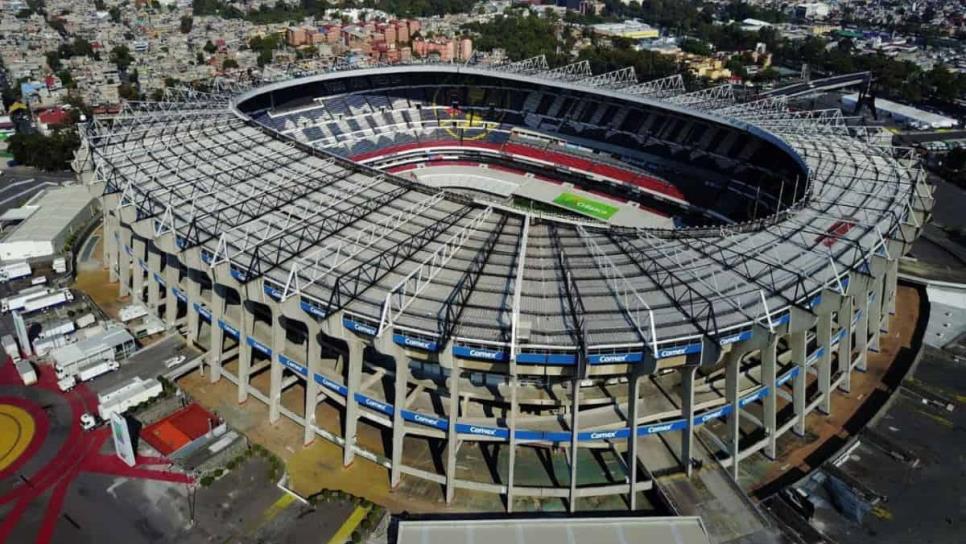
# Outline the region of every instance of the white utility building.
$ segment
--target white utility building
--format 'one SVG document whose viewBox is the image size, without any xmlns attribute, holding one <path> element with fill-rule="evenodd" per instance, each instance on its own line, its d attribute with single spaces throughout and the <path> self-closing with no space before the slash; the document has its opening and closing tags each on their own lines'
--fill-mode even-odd
<svg viewBox="0 0 966 544">
<path fill-rule="evenodd" d="M 923 110 L 907 105 L 884 99 L 875 98 L 875 106 L 878 113 L 891 118 L 896 122 L 917 129 L 935 129 L 955 127 L 960 123 L 955 119 Z M 842 96 L 843 109 L 847 111 L 854 111 L 858 98 L 858 93 Z"/>
<path fill-rule="evenodd" d="M 88 222 L 96 212 L 96 203 L 84 185 L 69 185 L 42 192 L 31 199 L 23 208 L 34 209 L 24 220 L 0 240 L 0 261 L 21 261 L 34 258 L 48 257 L 60 253 L 68 239 Z"/>
</svg>

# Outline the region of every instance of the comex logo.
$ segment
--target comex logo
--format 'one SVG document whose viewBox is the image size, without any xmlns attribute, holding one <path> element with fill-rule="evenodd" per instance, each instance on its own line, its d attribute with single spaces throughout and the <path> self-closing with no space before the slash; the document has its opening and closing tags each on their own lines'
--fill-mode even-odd
<svg viewBox="0 0 966 544">
<path fill-rule="evenodd" d="M 496 359 L 501 355 L 497 352 L 494 352 L 482 350 L 473 350 L 471 349 L 469 353 L 471 357 L 475 357 L 487 359 Z"/>
<path fill-rule="evenodd" d="M 429 417 L 416 413 L 412 415 L 414 420 L 415 421 L 422 424 L 433 426 L 437 426 L 439 422 L 437 419 Z"/>
<path fill-rule="evenodd" d="M 405 345 L 410 346 L 426 349 L 430 348 L 432 344 L 431 342 L 417 339 L 408 337 L 403 337 L 403 341 Z"/>
<path fill-rule="evenodd" d="M 389 407 L 388 405 L 367 397 L 363 397 L 363 403 L 367 406 L 374 409 L 381 411 L 390 411 Z"/>
<path fill-rule="evenodd" d="M 625 362 L 630 356 L 630 354 L 614 354 L 612 355 L 603 355 L 599 356 L 599 362 L 604 363 L 621 362 Z"/>
<path fill-rule="evenodd" d="M 606 439 L 615 438 L 619 432 L 616 431 L 609 431 L 605 432 L 594 432 L 590 434 L 590 439 Z"/>
<path fill-rule="evenodd" d="M 482 428 L 473 426 L 469 428 L 470 433 L 491 436 L 496 436 L 497 432 L 497 429 Z"/>
<path fill-rule="evenodd" d="M 352 322 L 352 328 L 357 331 L 370 335 L 375 335 L 377 331 L 375 328 L 368 325 Z"/>
<path fill-rule="evenodd" d="M 687 350 L 687 347 L 678 347 L 680 348 L 675 348 L 663 350 L 660 351 L 660 355 L 663 359 L 663 357 L 669 357 L 681 355 L 685 354 Z"/>
<path fill-rule="evenodd" d="M 723 409 L 719 409 L 717 410 L 706 414 L 701 417 L 702 423 L 720 417 L 723 413 Z"/>
<path fill-rule="evenodd" d="M 673 428 L 673 424 L 666 424 L 653 426 L 647 428 L 647 434 L 653 434 L 668 431 Z"/>
</svg>

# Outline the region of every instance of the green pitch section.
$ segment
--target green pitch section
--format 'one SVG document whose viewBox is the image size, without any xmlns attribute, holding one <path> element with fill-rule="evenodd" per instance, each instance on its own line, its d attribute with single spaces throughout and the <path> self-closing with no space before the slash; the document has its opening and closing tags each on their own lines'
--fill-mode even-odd
<svg viewBox="0 0 966 544">
<path fill-rule="evenodd" d="M 618 208 L 590 198 L 568 192 L 564 192 L 554 199 L 553 203 L 566 208 L 597 219 L 605 221 L 610 219 L 620 209 Z"/>
</svg>

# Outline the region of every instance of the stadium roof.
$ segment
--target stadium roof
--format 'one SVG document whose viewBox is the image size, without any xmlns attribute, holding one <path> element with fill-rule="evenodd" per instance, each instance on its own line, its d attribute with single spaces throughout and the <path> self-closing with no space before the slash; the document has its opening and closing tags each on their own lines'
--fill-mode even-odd
<svg viewBox="0 0 966 544">
<path fill-rule="evenodd" d="M 600 518 L 579 518 L 497 519 L 476 520 L 470 519 L 446 520 L 402 520 L 398 522 L 397 544 L 450 544 L 458 542 L 476 542 L 496 544 L 559 544 L 571 542 L 584 543 L 710 544 L 710 540 L 699 517 L 630 517 Z"/>
<path fill-rule="evenodd" d="M 182 102 L 130 105 L 109 127 L 93 124 L 84 139 L 108 193 L 120 195 L 121 210 L 137 208 L 136 221 L 151 221 L 152 236 L 172 235 L 181 250 L 196 248 L 224 281 L 253 282 L 276 300 L 297 297 L 312 316 L 341 315 L 352 330 L 419 337 L 427 349 L 439 349 L 451 340 L 505 347 L 523 342 L 534 350 L 634 349 L 677 354 L 712 336 L 721 342 L 756 325 L 771 328 L 788 318 L 790 308 L 809 309 L 824 289 L 842 291 L 849 272 L 867 266 L 871 256 L 887 251 L 885 239 L 902 237 L 901 227 L 909 218 L 921 174 L 913 160 L 891 146 L 890 132 L 848 125 L 839 111 L 790 111 L 780 97 L 740 103 L 729 85 L 688 93 L 678 87 L 643 89 L 639 87 L 604 88 L 586 66 L 523 74 L 454 65 L 422 65 L 336 72 L 271 84 L 239 95 L 190 95 Z M 807 166 L 810 196 L 779 212 L 750 223 L 692 229 L 639 231 L 524 211 L 445 192 L 377 170 L 282 134 L 282 129 L 257 124 L 237 103 L 272 91 L 304 96 L 299 86 L 372 75 L 383 81 L 419 74 L 492 78 L 507 87 L 580 93 L 596 105 L 610 100 L 662 116 L 669 114 L 776 146 L 790 161 Z M 363 100 L 360 108 L 341 107 L 338 124 L 351 116 L 365 118 L 366 127 L 383 123 Z M 402 132 L 386 123 L 390 137 Z"/>
</svg>

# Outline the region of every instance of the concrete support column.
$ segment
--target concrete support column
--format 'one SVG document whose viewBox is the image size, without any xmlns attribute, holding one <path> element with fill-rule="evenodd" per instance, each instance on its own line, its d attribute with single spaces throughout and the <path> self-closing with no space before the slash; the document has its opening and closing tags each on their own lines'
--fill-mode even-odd
<svg viewBox="0 0 966 544">
<path fill-rule="evenodd" d="M 726 367 L 725 388 L 725 397 L 731 408 L 727 418 L 727 430 L 729 450 L 732 461 L 730 471 L 732 478 L 737 482 L 739 473 L 740 437 L 740 411 L 739 388 L 741 360 L 744 354 L 738 354 L 729 360 Z"/>
<path fill-rule="evenodd" d="M 132 236 L 133 258 L 131 268 L 133 276 L 132 279 L 132 303 L 143 304 L 144 280 L 144 270 L 141 265 L 143 261 L 145 253 L 145 244 L 144 240 Z"/>
<path fill-rule="evenodd" d="M 240 321 L 238 324 L 238 381 L 237 400 L 239 404 L 246 402 L 249 394 L 250 377 L 251 373 L 252 351 L 252 347 L 248 345 L 248 338 L 253 325 L 253 318 L 249 311 L 244 307 L 244 302 L 239 307 L 240 313 Z M 212 326 L 217 326 L 214 322 Z"/>
<path fill-rule="evenodd" d="M 804 436 L 805 432 L 806 406 L 807 360 L 806 332 L 803 330 L 789 335 L 789 340 L 792 360 L 798 371 L 793 381 L 793 406 L 795 417 L 795 423 L 793 427 L 793 432 L 800 437 Z"/>
<path fill-rule="evenodd" d="M 346 376 L 347 397 L 346 395 L 345 430 L 344 437 L 345 441 L 343 465 L 348 467 L 354 459 L 354 449 L 356 438 L 359 408 L 355 396 L 359 389 L 362 370 L 362 364 L 365 345 L 355 337 L 346 338 L 348 346 L 348 362 Z"/>
<path fill-rule="evenodd" d="M 869 342 L 869 349 L 877 352 L 879 349 L 879 341 L 881 334 L 882 311 L 884 298 L 884 284 L 886 279 L 884 274 L 873 278 L 871 286 L 872 296 L 872 301 L 868 304 L 869 312 L 868 330 L 870 339 Z"/>
<path fill-rule="evenodd" d="M 892 315 L 896 313 L 897 293 L 898 267 L 899 259 L 898 255 L 893 255 L 893 260 L 890 261 L 886 269 L 886 295 L 883 301 L 883 314 L 888 315 Z"/>
<path fill-rule="evenodd" d="M 681 462 L 687 476 L 691 477 L 693 473 L 694 420 L 694 387 L 695 375 L 697 367 L 693 365 L 689 365 L 681 368 L 681 406 L 682 416 L 685 421 L 685 427 L 682 431 L 681 438 Z"/>
<path fill-rule="evenodd" d="M 509 388 L 510 398 L 510 408 L 508 422 L 508 428 L 509 438 L 508 445 L 509 449 L 507 482 L 506 486 L 507 490 L 507 513 L 512 512 L 514 495 L 513 494 L 515 479 L 515 463 L 517 443 L 516 434 L 516 428 L 519 415 L 519 409 L 518 392 L 519 384 L 515 369 L 515 364 L 511 363 Z"/>
<path fill-rule="evenodd" d="M 310 318 L 306 322 L 308 334 L 307 359 L 305 363 L 307 370 L 304 416 L 304 426 L 303 445 L 308 445 L 313 442 L 316 436 L 315 432 L 317 407 L 321 385 L 316 381 L 315 376 L 321 373 L 321 346 L 319 342 L 320 326 L 314 319 Z"/>
<path fill-rule="evenodd" d="M 628 422 L 629 432 L 625 462 L 628 474 L 629 494 L 628 502 L 630 511 L 636 510 L 636 494 L 635 487 L 637 480 L 637 468 L 638 442 L 637 437 L 639 413 L 640 382 L 641 378 L 638 367 L 634 366 L 631 370 L 631 374 L 628 378 L 628 387 L 626 413 Z"/>
<path fill-rule="evenodd" d="M 175 293 L 175 289 L 178 288 L 178 284 L 180 275 L 180 269 L 179 262 L 176 256 L 170 254 L 166 254 L 167 261 L 165 271 L 165 322 L 168 328 L 175 327 L 177 319 L 178 299 Z M 191 312 L 191 307 L 187 309 Z"/>
<path fill-rule="evenodd" d="M 283 366 L 280 358 L 284 350 L 286 338 L 285 330 L 278 315 L 273 315 L 272 324 L 272 355 L 270 369 L 269 414 L 269 422 L 273 424 L 278 421 L 280 414 L 280 406 L 282 390 Z"/>
<path fill-rule="evenodd" d="M 447 504 L 451 503 L 454 497 L 457 465 L 457 453 L 460 446 L 456 430 L 456 424 L 459 417 L 459 391 L 460 369 L 458 363 L 452 360 L 451 349 L 444 349 L 442 353 L 445 358 L 449 360 L 450 374 L 447 381 L 447 386 L 449 397 L 447 437 L 447 453 L 445 499 Z"/>
<path fill-rule="evenodd" d="M 157 316 L 160 303 L 161 287 L 158 279 L 161 269 L 161 254 L 156 252 L 148 252 L 148 259 L 147 283 L 148 289 L 148 307 L 154 316 Z"/>
<path fill-rule="evenodd" d="M 108 206 L 102 204 L 103 216 L 103 261 L 109 272 L 109 280 L 111 283 L 118 281 L 118 273 L 116 269 L 120 260 L 118 256 L 119 243 L 117 238 L 118 234 L 118 229 L 116 217 L 110 213 Z M 106 202 L 106 198 L 101 200 Z"/>
<path fill-rule="evenodd" d="M 572 377 L 571 422 L 570 459 L 570 478 L 569 503 L 568 508 L 571 513 L 576 512 L 577 470 L 577 462 L 579 450 L 579 443 L 578 436 L 579 432 L 580 380 L 579 376 Z"/>
<path fill-rule="evenodd" d="M 839 387 L 840 390 L 846 393 L 850 392 L 851 376 L 852 332 L 853 305 L 854 301 L 853 296 L 844 296 L 838 311 L 837 318 L 837 324 L 841 331 L 837 352 L 837 368 L 842 377 Z"/>
<path fill-rule="evenodd" d="M 869 320 L 870 316 L 869 307 L 868 285 L 867 282 L 856 296 L 855 302 L 860 313 L 855 328 L 855 348 L 857 352 L 858 360 L 857 366 L 858 370 L 863 371 L 867 370 L 868 344 L 870 325 Z"/>
<path fill-rule="evenodd" d="M 210 370 L 209 377 L 210 382 L 214 383 L 220 380 L 222 371 L 222 367 L 224 331 L 218 324 L 220 320 L 224 317 L 225 307 L 226 304 L 224 298 L 213 291 L 212 296 L 212 303 L 210 309 L 211 315 L 210 340 L 210 344 L 208 353 Z M 197 328 L 191 330 L 189 321 L 189 340 L 192 334 L 196 334 Z M 189 312 L 194 314 L 196 323 L 197 323 L 198 315 L 192 307 Z M 191 298 L 188 299 L 190 304 Z"/>
<path fill-rule="evenodd" d="M 763 400 L 763 412 L 764 426 L 768 441 L 764 451 L 765 456 L 772 460 L 776 457 L 777 423 L 777 393 L 776 389 L 777 355 L 777 349 L 778 335 L 772 335 L 765 346 L 761 350 L 761 370 L 763 386 L 767 389 L 767 394 Z"/>
<path fill-rule="evenodd" d="M 392 438 L 392 448 L 391 487 L 394 488 L 398 486 L 401 480 L 402 457 L 406 432 L 405 423 L 402 412 L 405 406 L 405 401 L 408 395 L 409 360 L 403 351 L 396 349 L 394 354 L 395 364 L 394 403 Z"/>
<path fill-rule="evenodd" d="M 201 304 L 201 284 L 190 277 L 186 277 L 185 282 L 186 291 L 187 319 L 187 341 L 188 345 L 192 345 L 197 344 L 201 317 L 195 306 Z M 217 326 L 213 315 L 212 318 L 212 339 L 210 342 L 210 348 L 221 344 L 214 341 L 214 330 Z M 189 259 L 189 271 L 192 267 L 197 269 L 197 265 Z"/>
<path fill-rule="evenodd" d="M 818 317 L 816 328 L 816 335 L 817 347 L 820 352 L 816 362 L 816 366 L 818 378 L 818 387 L 822 400 L 818 408 L 826 415 L 830 414 L 831 406 L 831 340 L 832 332 L 831 313 L 826 311 L 821 313 Z"/>
<path fill-rule="evenodd" d="M 130 229 L 123 227 L 119 227 L 120 239 L 118 255 L 119 295 L 123 297 L 131 294 L 130 284 L 132 271 L 131 263 L 132 258 L 128 251 L 133 252 L 131 241 L 132 236 Z"/>
</svg>

